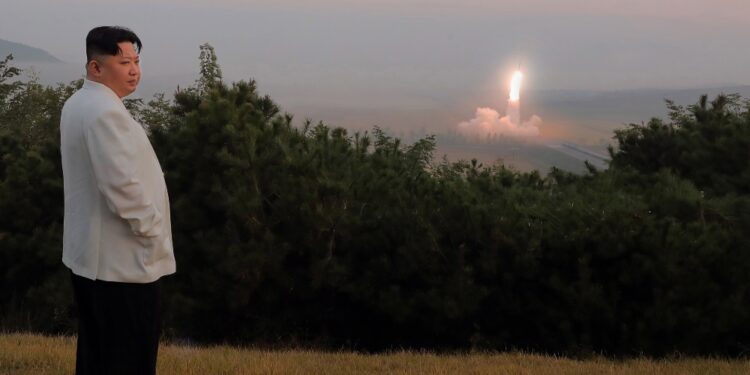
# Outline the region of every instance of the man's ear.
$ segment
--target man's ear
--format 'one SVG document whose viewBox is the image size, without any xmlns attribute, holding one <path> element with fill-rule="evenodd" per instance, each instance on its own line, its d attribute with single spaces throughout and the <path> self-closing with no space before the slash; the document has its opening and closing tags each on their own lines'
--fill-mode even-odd
<svg viewBox="0 0 750 375">
<path fill-rule="evenodd" d="M 89 61 L 87 65 L 87 69 L 88 73 L 97 76 L 101 75 L 101 69 L 102 67 L 99 61 L 95 59 L 93 59 Z"/>
</svg>

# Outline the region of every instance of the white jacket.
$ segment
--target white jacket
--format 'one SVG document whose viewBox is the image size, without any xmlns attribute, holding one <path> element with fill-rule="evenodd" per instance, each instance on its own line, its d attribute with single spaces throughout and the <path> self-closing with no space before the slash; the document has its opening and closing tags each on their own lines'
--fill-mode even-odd
<svg viewBox="0 0 750 375">
<path fill-rule="evenodd" d="M 161 167 L 144 129 L 131 116 L 118 96 L 105 85 L 86 79 L 83 87 L 69 98 L 62 109 L 60 129 L 62 165 L 64 181 L 64 208 L 63 263 L 77 275 L 96 280 L 136 283 L 149 283 L 176 271 L 171 234 L 169 198 Z"/>
</svg>

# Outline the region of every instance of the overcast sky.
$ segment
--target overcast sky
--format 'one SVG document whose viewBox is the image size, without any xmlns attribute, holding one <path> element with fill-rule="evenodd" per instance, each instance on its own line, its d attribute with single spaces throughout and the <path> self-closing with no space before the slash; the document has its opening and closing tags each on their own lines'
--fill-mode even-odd
<svg viewBox="0 0 750 375">
<path fill-rule="evenodd" d="M 255 78 L 261 88 L 293 103 L 314 105 L 323 102 L 365 106 L 411 98 L 416 106 L 422 98 L 455 98 L 507 86 L 511 71 L 520 61 L 526 74 L 525 88 L 544 90 L 612 90 L 642 88 L 684 88 L 750 84 L 750 0 L 536 0 L 514 1 L 488 0 L 287 0 L 265 1 L 218 0 L 133 0 L 116 2 L 99 0 L 4 0 L 0 14 L 0 38 L 42 48 L 68 62 L 84 65 L 84 35 L 94 26 L 108 24 L 128 26 L 145 42 L 142 57 L 145 80 L 155 76 L 196 77 L 199 44 L 209 41 L 215 48 L 228 79 Z"/>
</svg>

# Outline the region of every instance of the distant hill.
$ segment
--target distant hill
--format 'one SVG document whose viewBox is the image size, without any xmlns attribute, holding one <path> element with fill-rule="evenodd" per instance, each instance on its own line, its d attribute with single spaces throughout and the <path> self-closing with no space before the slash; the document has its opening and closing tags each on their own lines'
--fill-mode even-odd
<svg viewBox="0 0 750 375">
<path fill-rule="evenodd" d="M 12 54 L 15 62 L 36 62 L 57 63 L 62 61 L 46 51 L 41 49 L 18 43 L 0 39 L 0 59 L 4 59 L 7 55 Z"/>
<path fill-rule="evenodd" d="M 624 90 L 604 92 L 566 91 L 550 91 L 537 93 L 529 104 L 537 110 L 565 114 L 572 116 L 584 117 L 589 120 L 603 120 L 616 121 L 624 123 L 646 121 L 653 117 L 663 117 L 667 115 L 668 111 L 665 104 L 665 99 L 670 99 L 681 105 L 688 105 L 696 103 L 701 95 L 706 94 L 712 99 L 719 94 L 739 94 L 746 98 L 750 98 L 750 85 L 724 85 L 726 86 L 687 89 L 658 89 Z"/>
<path fill-rule="evenodd" d="M 542 92 L 530 95 L 531 99 L 525 102 L 527 116 L 533 113 L 542 117 L 545 121 L 542 130 L 543 134 L 556 138 L 565 138 L 576 142 L 591 143 L 599 139 L 610 140 L 615 129 L 624 128 L 627 124 L 646 122 L 655 117 L 668 120 L 668 110 L 665 103 L 665 99 L 673 100 L 676 104 L 686 106 L 696 103 L 703 94 L 709 95 L 709 100 L 713 100 L 717 94 L 739 94 L 745 98 L 750 98 L 750 85 L 725 85 L 727 86 L 686 89 L 669 89 L 625 90 L 605 92 Z"/>
</svg>

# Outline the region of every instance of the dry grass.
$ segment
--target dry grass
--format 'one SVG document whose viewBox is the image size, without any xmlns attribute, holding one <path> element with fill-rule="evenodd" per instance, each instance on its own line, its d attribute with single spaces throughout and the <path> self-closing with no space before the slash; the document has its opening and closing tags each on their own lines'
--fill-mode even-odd
<svg viewBox="0 0 750 375">
<path fill-rule="evenodd" d="M 636 374 L 750 374 L 750 361 L 742 361 L 711 359 L 691 359 L 661 360 L 639 359 L 624 361 L 613 361 L 604 358 L 584 361 L 517 353 L 495 353 L 452 355 L 441 355 L 426 353 L 400 352 L 378 355 L 369 355 L 347 352 L 334 353 L 298 350 L 274 351 L 235 348 L 224 346 L 202 347 L 191 347 L 162 344 L 158 364 L 158 373 L 162 375 L 215 374 L 432 374 Z M 75 337 L 50 337 L 28 334 L 1 334 L 0 339 L 0 374 L 39 375 L 72 374 L 74 370 Z"/>
</svg>

